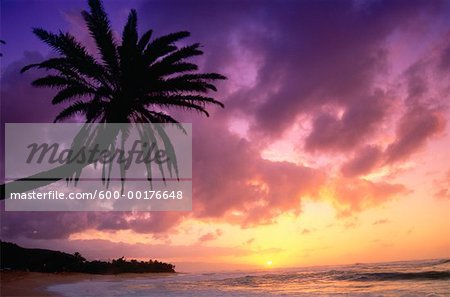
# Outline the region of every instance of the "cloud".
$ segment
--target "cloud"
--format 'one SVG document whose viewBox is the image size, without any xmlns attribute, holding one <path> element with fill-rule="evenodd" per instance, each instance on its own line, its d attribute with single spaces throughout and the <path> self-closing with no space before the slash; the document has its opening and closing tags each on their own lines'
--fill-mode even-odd
<svg viewBox="0 0 450 297">
<path fill-rule="evenodd" d="M 438 198 L 445 199 L 450 199 L 450 190 L 447 188 L 443 188 L 439 190 L 440 191 L 435 192 L 434 196 Z"/>
<path fill-rule="evenodd" d="M 450 199 L 450 170 L 449 170 L 442 179 L 438 180 L 435 181 L 435 186 L 437 189 L 434 194 L 434 198 L 435 197 L 439 199 Z"/>
<path fill-rule="evenodd" d="M 356 228 L 360 226 L 360 221 L 359 223 L 358 218 L 348 218 L 350 219 L 346 219 L 343 225 L 344 228 L 347 229 L 352 229 Z"/>
<path fill-rule="evenodd" d="M 447 74 L 450 69 L 450 43 L 445 46 L 444 50 L 442 50 L 442 54 L 440 56 L 438 66 L 442 72 L 443 72 Z M 450 33 L 448 34 L 447 35 L 447 39 L 450 39 Z"/>
<path fill-rule="evenodd" d="M 225 247 L 196 245 L 176 245 L 137 243 L 131 244 L 124 242 L 113 242 L 106 240 L 72 240 L 68 241 L 62 240 L 35 240 L 31 241 L 23 238 L 16 241 L 26 247 L 35 247 L 33 248 L 48 247 L 51 243 L 52 249 L 64 251 L 70 253 L 77 251 L 90 260 L 98 259 L 102 260 L 106 260 L 123 256 L 127 258 L 136 258 L 145 260 L 152 259 L 156 259 L 164 261 L 184 261 L 189 260 L 194 261 L 202 259 L 220 258 L 229 256 L 238 257 L 251 255 L 254 251 L 243 247 Z"/>
<path fill-rule="evenodd" d="M 210 232 L 206 233 L 203 235 L 199 237 L 198 242 L 201 243 L 214 240 L 221 236 L 222 234 L 222 230 L 218 229 L 214 232 Z"/>
<path fill-rule="evenodd" d="M 40 53 L 26 51 L 22 59 L 14 62 L 8 65 L 1 74 L 1 82 L 0 95 L 1 99 L 0 118 L 1 127 L 0 128 L 0 136 L 3 140 L 5 136 L 5 127 L 4 123 L 28 123 L 53 122 L 53 118 L 57 115 L 57 109 L 51 103 L 50 99 L 54 95 L 54 91 L 45 89 L 36 89 L 31 86 L 31 81 L 39 77 L 39 73 L 31 73 L 20 74 L 20 69 L 26 65 L 44 58 Z M 3 166 L 5 155 L 5 147 L 3 144 L 0 148 L 0 162 Z M 0 182 L 4 182 L 4 166 L 0 167 Z"/>
<path fill-rule="evenodd" d="M 238 9 L 235 2 L 201 1 L 154 1 L 142 3 L 138 10 L 140 29 L 155 28 L 155 35 L 186 29 L 192 32 L 191 42 L 201 41 L 204 45 L 205 56 L 198 60 L 203 70 L 223 72 L 230 78 L 221 84 L 216 98 L 226 102 L 226 109 L 212 109 L 211 118 L 207 119 L 171 110 L 182 122 L 193 122 L 194 133 L 193 140 L 193 212 L 111 213 L 5 212 L 2 205 L 2 236 L 51 239 L 68 238 L 71 234 L 91 229 L 110 231 L 129 230 L 139 233 L 158 234 L 176 232 L 176 226 L 187 219 L 222 221 L 247 227 L 274 222 L 279 215 L 289 213 L 301 214 L 304 199 L 329 199 L 343 217 L 386 202 L 408 192 L 402 184 L 369 181 L 359 177 L 386 165 L 394 165 L 408 159 L 444 128 L 445 120 L 438 106 L 428 104 L 433 97 L 430 93 L 437 81 L 428 77 L 428 72 L 448 70 L 449 45 L 445 44 L 438 48 L 431 62 L 420 60 L 404 75 L 406 94 L 392 92 L 388 79 L 392 66 L 392 50 L 388 43 L 394 34 L 402 34 L 417 25 L 430 24 L 443 18 L 440 1 L 415 1 L 401 2 L 374 1 L 364 2 L 302 1 L 241 1 Z M 27 51 L 23 59 L 7 66 L 2 75 L 2 122 L 51 122 L 59 109 L 49 103 L 54 91 L 31 88 L 30 81 L 39 75 L 36 71 L 19 76 L 18 71 L 23 65 L 43 59 L 43 54 Z M 295 123 L 305 118 L 306 129 L 300 143 L 302 153 L 323 159 L 336 155 L 342 156 L 340 162 L 314 166 L 301 162 L 279 162 L 262 158 L 261 150 L 279 139 Z M 88 38 L 79 16 L 71 11 L 64 13 L 71 31 L 85 42 Z M 248 137 L 244 138 L 229 131 L 229 125 L 236 117 L 248 123 Z M 198 239 L 203 242 L 217 238 L 219 234 L 210 231 Z M 321 192 L 325 187 L 332 194 L 324 198 Z M 392 132 L 395 140 L 386 143 L 387 135 Z M 332 176 L 336 167 L 344 176 Z"/>
<path fill-rule="evenodd" d="M 391 164 L 404 161 L 411 157 L 415 153 L 424 148 L 427 142 L 444 131 L 448 120 L 445 113 L 449 106 L 447 100 L 450 95 L 450 85 L 445 77 L 449 74 L 442 72 L 442 61 L 445 61 L 448 49 L 450 45 L 450 33 L 447 33 L 434 44 L 430 45 L 427 53 L 415 61 L 405 71 L 402 75 L 406 91 L 406 96 L 404 100 L 404 111 L 402 115 L 396 123 L 395 140 L 386 147 L 384 155 L 385 164 Z"/>
<path fill-rule="evenodd" d="M 312 131 L 306 139 L 305 144 L 306 151 L 335 151 L 342 152 L 352 150 L 374 133 L 379 125 L 384 119 L 390 108 L 390 103 L 383 92 L 378 91 L 368 98 L 362 98 L 348 107 L 341 116 L 334 114 L 320 112 L 313 121 Z"/>
<path fill-rule="evenodd" d="M 274 162 L 263 159 L 254 144 L 234 134 L 230 133 L 224 125 L 216 121 L 207 125 L 198 125 L 193 143 L 194 159 L 193 168 L 193 188 L 195 200 L 194 209 L 194 215 L 199 218 L 224 217 L 229 222 L 239 223 L 244 226 L 270 222 L 273 218 L 286 211 L 301 212 L 301 198 L 310 195 L 316 195 L 320 186 L 324 180 L 324 175 L 321 171 L 287 162 Z"/>
<path fill-rule="evenodd" d="M 306 228 L 302 230 L 301 233 L 303 235 L 307 235 L 311 233 L 313 231 L 311 230 Z"/>
<path fill-rule="evenodd" d="M 382 159 L 383 153 L 378 146 L 367 145 L 355 154 L 355 157 L 344 164 L 341 168 L 342 173 L 346 176 L 349 177 L 363 175 L 370 172 L 379 164 Z"/>
<path fill-rule="evenodd" d="M 255 238 L 251 238 L 247 240 L 246 240 L 243 245 L 251 245 L 255 242 Z"/>
<path fill-rule="evenodd" d="M 373 225 L 377 225 L 386 224 L 390 222 L 388 219 L 381 219 L 379 220 L 378 220 L 374 222 L 373 221 Z"/>
<path fill-rule="evenodd" d="M 348 123 L 357 116 L 358 110 L 366 108 L 360 100 L 372 104 L 368 99 L 373 95 L 375 78 L 387 70 L 387 50 L 384 42 L 394 30 L 402 30 L 415 23 L 420 15 L 427 20 L 438 12 L 440 4 L 417 1 L 407 3 L 370 2 L 364 5 L 364 10 L 352 1 L 337 2 L 286 2 L 260 1 L 257 6 L 253 1 L 243 1 L 237 10 L 233 3 L 222 3 L 206 1 L 172 1 L 168 4 L 158 1 L 143 4 L 138 11 L 146 27 L 156 27 L 157 32 L 168 32 L 181 29 L 188 29 L 194 33 L 193 38 L 203 41 L 207 53 L 205 65 L 209 69 L 229 69 L 229 83 L 236 84 L 243 80 L 242 73 L 253 73 L 253 83 L 238 89 L 227 98 L 227 108 L 251 115 L 253 132 L 263 135 L 278 136 L 294 122 L 299 115 L 313 111 L 322 105 L 333 104 L 348 110 Z M 372 133 L 372 124 L 368 123 L 360 130 L 366 134 Z M 353 141 L 357 142 L 358 136 L 349 136 Z M 165 21 L 168 19 L 178 19 L 175 23 Z M 252 62 L 245 64 L 239 63 L 244 59 Z M 316 21 L 327 19 L 326 23 Z"/>
<path fill-rule="evenodd" d="M 404 185 L 398 184 L 393 184 L 385 182 L 374 182 L 362 179 L 347 179 L 343 178 L 337 180 L 334 187 L 333 198 L 334 198 L 333 202 L 337 208 L 339 216 L 348 216 L 355 212 L 358 212 L 369 207 L 374 207 L 397 197 L 408 193 L 408 191 Z"/>
<path fill-rule="evenodd" d="M 386 161 L 389 163 L 393 163 L 407 159 L 414 153 L 425 145 L 427 140 L 431 137 L 443 131 L 445 126 L 445 121 L 442 115 L 439 111 L 427 108 L 423 106 L 412 106 L 403 116 L 400 120 L 397 129 L 396 136 L 396 140 L 387 147 L 386 152 Z"/>
<path fill-rule="evenodd" d="M 1 234 L 3 238 L 17 238 L 21 236 L 38 239 L 56 239 L 67 238 L 72 234 L 91 229 L 95 229 L 108 231 L 125 230 L 131 230 L 137 233 L 150 233 L 157 234 L 162 232 L 166 232 L 181 222 L 183 218 L 183 212 L 143 212 L 139 213 L 123 212 L 13 212 L 4 210 L 4 203 L 2 200 L 1 211 Z"/>
<path fill-rule="evenodd" d="M 29 123 L 52 122 L 60 107 L 56 107 L 51 104 L 51 99 L 56 92 L 53 90 L 31 87 L 31 82 L 44 74 L 42 71 L 30 71 L 20 75 L 20 69 L 27 65 L 45 59 L 40 53 L 34 52 L 26 51 L 22 59 L 14 62 L 7 66 L 1 77 L 2 87 L 0 91 L 2 99 L 1 120 L 2 123 Z"/>
</svg>

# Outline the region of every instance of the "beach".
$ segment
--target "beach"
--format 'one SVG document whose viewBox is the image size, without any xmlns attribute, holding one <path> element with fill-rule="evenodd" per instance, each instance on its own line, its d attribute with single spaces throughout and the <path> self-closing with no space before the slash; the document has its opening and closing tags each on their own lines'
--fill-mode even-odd
<svg viewBox="0 0 450 297">
<path fill-rule="evenodd" d="M 110 275 L 103 275 L 79 273 L 43 273 L 35 272 L 13 271 L 0 271 L 0 281 L 1 285 L 0 290 L 0 296 L 41 296 L 50 297 L 65 296 L 55 291 L 48 290 L 49 287 L 53 287 L 61 285 L 67 285 L 72 283 L 99 282 L 115 282 L 123 280 L 121 279 L 159 278 L 174 275 L 171 273 L 145 273 L 139 274 L 133 273 Z"/>
<path fill-rule="evenodd" d="M 397 262 L 365 264 L 361 263 L 349 265 L 326 266 L 250 271 L 235 271 L 211 273 L 157 273 L 135 274 L 100 275 L 68 273 L 56 274 L 16 272 L 2 273 L 2 296 L 32 296 L 91 297 L 106 296 L 119 297 L 123 296 L 146 297 L 150 296 L 155 297 L 179 296 L 190 297 L 220 297 L 253 296 L 257 297 L 280 296 L 365 296 L 388 296 L 392 297 L 407 296 L 449 296 L 450 264 L 449 259 Z"/>
<path fill-rule="evenodd" d="M 0 283 L 1 281 L 0 294 L 2 296 L 58 296 L 57 294 L 51 293 L 46 291 L 46 287 L 51 284 L 59 282 L 59 280 L 64 279 L 73 278 L 66 276 L 53 274 L 29 272 L 13 271 L 2 271 L 0 275 Z"/>
<path fill-rule="evenodd" d="M 1 285 L 0 296 L 49 296 L 47 297 L 62 296 L 56 293 L 47 291 L 47 287 L 51 285 L 70 283 L 88 279 L 101 278 L 102 276 L 74 273 L 44 273 L 34 272 L 12 271 L 2 271 L 0 274 Z"/>
<path fill-rule="evenodd" d="M 78 273 L 44 273 L 34 272 L 12 271 L 2 271 L 0 274 L 1 285 L 0 296 L 46 296 L 50 297 L 63 296 L 55 292 L 51 292 L 47 290 L 47 287 L 62 284 L 67 284 L 75 282 L 79 282 L 89 280 L 95 280 L 99 281 L 112 280 L 118 277 L 113 275 L 98 275 Z"/>
</svg>

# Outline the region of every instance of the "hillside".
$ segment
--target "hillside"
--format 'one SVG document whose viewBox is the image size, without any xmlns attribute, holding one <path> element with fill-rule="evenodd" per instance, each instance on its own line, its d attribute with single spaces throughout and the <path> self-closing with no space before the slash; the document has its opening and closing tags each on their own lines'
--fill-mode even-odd
<svg viewBox="0 0 450 297">
<path fill-rule="evenodd" d="M 110 262 L 102 261 L 88 261 L 84 258 L 79 253 L 71 254 L 53 250 L 24 248 L 12 243 L 0 241 L 0 269 L 29 271 L 36 272 L 75 272 L 99 274 L 136 273 L 150 273 L 175 272 L 175 266 L 171 264 L 157 261 L 156 260 L 142 261 L 133 260 L 129 261 L 123 258 L 115 259 Z"/>
</svg>

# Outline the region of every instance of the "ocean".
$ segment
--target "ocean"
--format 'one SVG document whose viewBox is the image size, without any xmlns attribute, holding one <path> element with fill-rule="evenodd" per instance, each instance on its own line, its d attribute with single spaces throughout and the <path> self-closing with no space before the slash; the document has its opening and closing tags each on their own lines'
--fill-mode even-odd
<svg viewBox="0 0 450 297">
<path fill-rule="evenodd" d="M 216 273 L 182 273 L 160 276 L 156 275 L 148 276 L 129 277 L 122 275 L 107 280 L 86 280 L 74 283 L 53 285 L 48 290 L 67 297 L 92 296 L 132 296 L 136 297 L 161 296 L 211 297 L 224 296 L 369 296 L 450 296 L 450 260 L 431 260 L 425 261 L 392 262 L 388 263 L 343 265 L 339 266 L 327 266 L 276 270 L 224 272 Z"/>
</svg>

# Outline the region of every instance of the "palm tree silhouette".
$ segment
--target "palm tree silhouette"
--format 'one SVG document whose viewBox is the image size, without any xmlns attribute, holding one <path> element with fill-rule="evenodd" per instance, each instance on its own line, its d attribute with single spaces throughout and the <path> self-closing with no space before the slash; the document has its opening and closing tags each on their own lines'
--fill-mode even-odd
<svg viewBox="0 0 450 297">
<path fill-rule="evenodd" d="M 191 35 L 185 30 L 156 38 L 152 38 L 153 33 L 151 29 L 139 37 L 137 30 L 137 13 L 133 8 L 124 27 L 120 44 L 114 38 L 109 19 L 100 0 L 88 0 L 90 11 L 83 11 L 82 15 L 99 52 L 98 60 L 90 52 L 70 34 L 61 32 L 54 34 L 40 28 L 32 29 L 35 35 L 59 53 L 58 57 L 48 59 L 42 62 L 25 66 L 21 72 L 36 68 L 48 70 L 51 74 L 32 81 L 32 86 L 54 88 L 59 90 L 52 100 L 52 104 L 70 104 L 55 117 L 55 122 L 63 121 L 78 114 L 83 115 L 88 123 L 179 123 L 171 115 L 160 110 L 174 108 L 197 111 L 208 116 L 207 105 L 217 105 L 223 107 L 222 103 L 206 95 L 211 91 L 217 91 L 213 81 L 226 79 L 226 77 L 217 73 L 199 73 L 197 65 L 185 60 L 203 54 L 198 43 L 178 48 L 174 43 Z M 14 188 L 15 181 L 8 183 L 10 193 L 17 189 L 21 192 L 52 183 L 56 180 L 41 178 L 51 175 L 66 178 L 82 169 L 63 165 L 32 177 L 36 181 Z"/>
<path fill-rule="evenodd" d="M 49 75 L 33 81 L 33 86 L 56 88 L 61 89 L 53 99 L 52 104 L 71 102 L 70 106 L 61 111 L 54 121 L 62 121 L 78 113 L 83 114 L 88 122 L 96 121 L 113 123 L 146 122 L 176 123 L 177 121 L 168 114 L 152 110 L 153 106 L 174 107 L 199 111 L 207 115 L 205 104 L 215 104 L 223 107 L 222 103 L 212 98 L 200 95 L 211 90 L 216 92 L 216 87 L 210 82 L 226 78 L 218 73 L 193 73 L 198 69 L 197 65 L 185 61 L 186 59 L 203 54 L 198 43 L 180 48 L 174 45 L 175 42 L 190 35 L 188 31 L 177 32 L 151 40 L 152 30 L 147 31 L 138 39 L 137 24 L 137 15 L 135 10 L 131 10 L 123 31 L 121 45 L 116 45 L 107 15 L 100 0 L 89 0 L 90 13 L 83 11 L 82 15 L 95 42 L 101 57 L 101 61 L 97 61 L 82 44 L 78 43 L 74 37 L 68 33 L 53 34 L 39 28 L 32 30 L 37 37 L 60 53 L 60 57 L 52 58 L 37 64 L 32 64 L 22 68 L 23 72 L 35 67 L 55 71 L 56 75 Z M 88 101 L 81 100 L 80 97 L 89 97 Z"/>
</svg>

